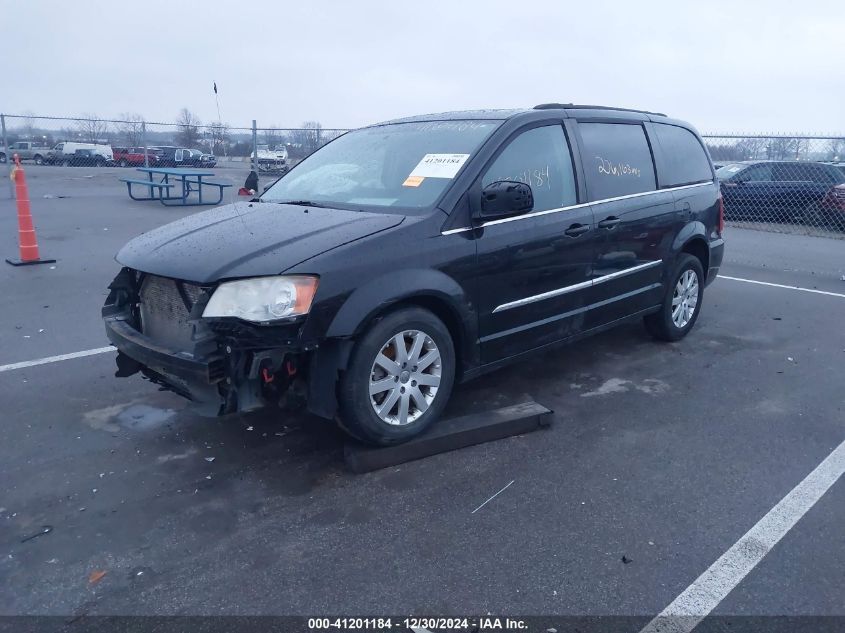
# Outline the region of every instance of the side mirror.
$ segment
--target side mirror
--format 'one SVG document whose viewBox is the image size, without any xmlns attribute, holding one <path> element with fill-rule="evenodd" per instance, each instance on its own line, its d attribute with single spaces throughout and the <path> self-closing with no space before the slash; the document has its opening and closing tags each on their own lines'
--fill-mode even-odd
<svg viewBox="0 0 845 633">
<path fill-rule="evenodd" d="M 533 210 L 533 194 L 530 186 L 524 183 L 513 181 L 496 181 L 484 187 L 482 191 L 481 202 L 481 217 L 499 217 L 527 212 Z"/>
</svg>

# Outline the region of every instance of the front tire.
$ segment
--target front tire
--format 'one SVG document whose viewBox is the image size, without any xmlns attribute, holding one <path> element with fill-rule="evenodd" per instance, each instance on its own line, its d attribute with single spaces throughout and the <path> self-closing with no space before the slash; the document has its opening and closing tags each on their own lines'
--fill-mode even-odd
<svg viewBox="0 0 845 633">
<path fill-rule="evenodd" d="M 342 376 L 339 387 L 340 425 L 351 435 L 363 441 L 378 445 L 398 444 L 417 436 L 438 419 L 446 405 L 454 382 L 456 361 L 453 341 L 447 328 L 434 314 L 421 308 L 409 307 L 393 312 L 375 322 L 356 343 L 347 369 Z"/>
<path fill-rule="evenodd" d="M 680 340 L 692 329 L 698 317 L 703 297 L 704 283 L 705 279 L 702 265 L 699 259 L 684 252 L 679 259 L 660 310 L 645 317 L 644 322 L 647 330 L 655 339 L 672 342 Z"/>
</svg>

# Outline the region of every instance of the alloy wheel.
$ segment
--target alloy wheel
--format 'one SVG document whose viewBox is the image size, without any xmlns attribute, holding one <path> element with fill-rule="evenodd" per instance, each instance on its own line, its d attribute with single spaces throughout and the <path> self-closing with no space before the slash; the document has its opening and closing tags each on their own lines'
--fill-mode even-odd
<svg viewBox="0 0 845 633">
<path fill-rule="evenodd" d="M 442 365 L 440 351 L 432 338 L 421 330 L 405 330 L 394 335 L 382 346 L 372 365 L 369 384 L 369 393 L 371 404 L 378 417 L 387 424 L 401 426 L 414 422 L 428 410 L 436 396 L 441 379 Z"/>
<path fill-rule="evenodd" d="M 691 269 L 687 269 L 680 277 L 674 289 L 672 301 L 672 320 L 675 326 L 680 329 L 685 327 L 691 320 L 697 307 L 699 291 L 699 281 L 698 276 L 695 271 Z"/>
</svg>

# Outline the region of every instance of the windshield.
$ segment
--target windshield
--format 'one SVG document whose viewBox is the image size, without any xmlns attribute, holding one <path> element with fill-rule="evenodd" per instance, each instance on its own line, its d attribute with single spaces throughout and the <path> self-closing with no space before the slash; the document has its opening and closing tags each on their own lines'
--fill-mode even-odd
<svg viewBox="0 0 845 633">
<path fill-rule="evenodd" d="M 328 205 L 365 205 L 369 207 L 389 207 L 422 208 L 431 206 L 443 192 L 465 162 L 498 125 L 500 121 L 450 120 L 393 124 L 366 128 L 348 133 L 315 152 L 265 192 L 260 199 L 265 202 L 296 201 L 306 200 Z"/>
<path fill-rule="evenodd" d="M 715 171 L 717 178 L 721 179 L 725 179 L 730 177 L 734 175 L 749 166 L 746 164 L 736 163 L 726 165 L 720 168 Z"/>
</svg>

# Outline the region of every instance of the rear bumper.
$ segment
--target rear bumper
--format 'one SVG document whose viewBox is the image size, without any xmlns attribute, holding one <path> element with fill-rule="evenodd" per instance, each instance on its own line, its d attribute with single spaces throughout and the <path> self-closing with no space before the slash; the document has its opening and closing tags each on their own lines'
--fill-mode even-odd
<svg viewBox="0 0 845 633">
<path fill-rule="evenodd" d="M 722 263 L 724 255 L 724 239 L 718 237 L 718 239 L 710 241 L 709 246 L 710 253 L 709 260 L 709 267 L 707 273 L 707 277 L 705 285 L 708 285 L 716 279 Z"/>
</svg>

